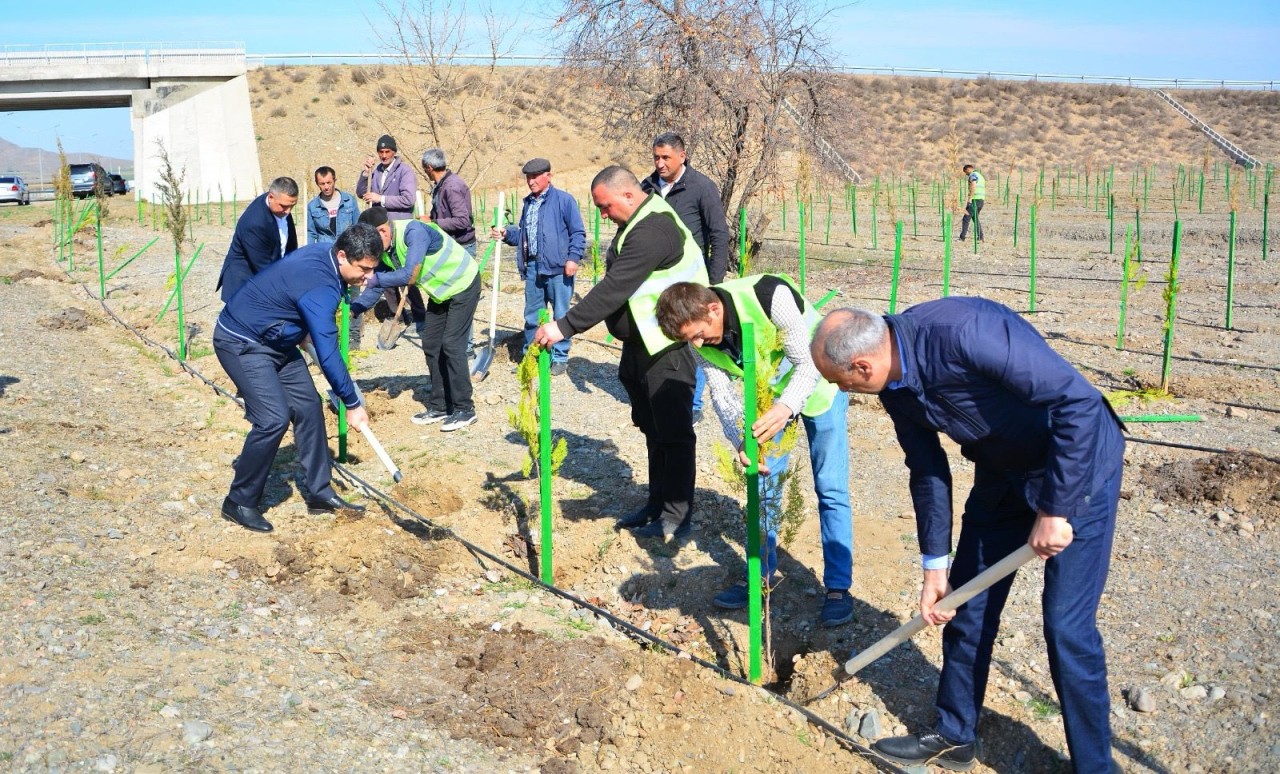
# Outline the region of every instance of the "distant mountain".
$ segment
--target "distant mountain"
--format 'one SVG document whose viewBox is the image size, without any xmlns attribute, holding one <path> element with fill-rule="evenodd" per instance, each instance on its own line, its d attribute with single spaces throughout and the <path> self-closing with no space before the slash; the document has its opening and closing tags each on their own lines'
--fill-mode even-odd
<svg viewBox="0 0 1280 774">
<path fill-rule="evenodd" d="M 10 173 L 20 175 L 32 183 L 42 182 L 41 173 L 43 168 L 43 180 L 50 180 L 58 165 L 58 154 L 55 150 L 21 147 L 0 137 L 0 174 Z M 133 176 L 133 160 L 107 156 L 100 154 L 66 150 L 67 163 L 78 163 L 90 161 L 97 161 L 110 172 L 122 174 L 127 180 Z"/>
</svg>

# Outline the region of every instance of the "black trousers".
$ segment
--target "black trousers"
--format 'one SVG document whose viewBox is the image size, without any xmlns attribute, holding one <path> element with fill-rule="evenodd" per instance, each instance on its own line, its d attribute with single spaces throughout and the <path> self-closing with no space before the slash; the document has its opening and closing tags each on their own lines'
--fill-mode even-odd
<svg viewBox="0 0 1280 774">
<path fill-rule="evenodd" d="M 302 465 L 306 490 L 313 496 L 325 498 L 335 494 L 331 486 L 330 462 L 322 404 L 301 354 L 295 347 L 283 352 L 261 344 L 247 342 L 215 328 L 212 340 L 217 358 L 245 401 L 246 418 L 253 424 L 234 469 L 234 476 L 228 496 L 237 505 L 259 507 L 271 467 L 286 430 L 292 422 L 298 459 Z"/>
<path fill-rule="evenodd" d="M 983 208 L 984 200 L 978 199 L 971 201 L 966 207 L 961 226 L 960 240 L 964 240 L 966 236 L 971 218 L 972 218 L 975 224 L 975 234 L 979 240 L 984 240 L 983 231 L 980 219 L 980 213 Z"/>
<path fill-rule="evenodd" d="M 433 388 L 428 400 L 428 409 L 449 412 L 474 410 L 472 385 L 466 351 L 471 327 L 480 296 L 481 279 L 479 273 L 470 286 L 444 302 L 428 300 L 422 344 Z"/>
<path fill-rule="evenodd" d="M 661 519 L 673 528 L 691 513 L 695 485 L 696 437 L 692 423 L 692 403 L 695 380 L 694 356 L 687 345 L 671 348 L 654 357 L 650 357 L 642 344 L 624 341 L 617 374 L 630 400 L 632 421 L 645 434 L 648 458 L 648 506 L 661 508 Z"/>
</svg>

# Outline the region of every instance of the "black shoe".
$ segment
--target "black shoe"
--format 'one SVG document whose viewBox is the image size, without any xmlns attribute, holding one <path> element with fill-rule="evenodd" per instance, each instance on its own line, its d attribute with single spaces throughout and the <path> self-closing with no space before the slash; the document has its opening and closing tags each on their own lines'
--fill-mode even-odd
<svg viewBox="0 0 1280 774">
<path fill-rule="evenodd" d="M 633 529 L 647 525 L 659 519 L 661 515 L 661 509 L 658 507 L 647 505 L 617 520 L 616 524 L 616 528 L 621 529 Z"/>
<path fill-rule="evenodd" d="M 638 538 L 659 538 L 666 542 L 683 539 L 691 533 L 692 529 L 691 514 L 689 514 L 677 525 L 673 527 L 666 521 L 659 519 L 644 526 L 633 529 L 632 534 Z"/>
<path fill-rule="evenodd" d="M 229 497 L 224 499 L 221 509 L 222 517 L 252 531 L 263 532 L 273 532 L 273 527 L 263 516 L 261 510 L 255 507 L 243 506 L 236 504 Z"/>
<path fill-rule="evenodd" d="M 462 410 L 460 409 L 455 411 L 446 418 L 441 426 L 441 432 L 452 432 L 469 426 L 477 422 L 478 418 L 474 410 Z"/>
<path fill-rule="evenodd" d="M 968 771 L 973 768 L 976 760 L 974 743 L 959 746 L 937 733 L 925 734 L 886 738 L 873 743 L 872 749 L 887 760 L 906 766 L 925 764 L 938 766 L 953 771 Z"/>
<path fill-rule="evenodd" d="M 355 513 L 364 513 L 367 506 L 352 503 L 343 499 L 335 494 L 327 498 L 315 497 L 307 497 L 306 502 L 309 513 L 313 515 L 332 513 L 339 511 L 347 511 Z"/>
</svg>

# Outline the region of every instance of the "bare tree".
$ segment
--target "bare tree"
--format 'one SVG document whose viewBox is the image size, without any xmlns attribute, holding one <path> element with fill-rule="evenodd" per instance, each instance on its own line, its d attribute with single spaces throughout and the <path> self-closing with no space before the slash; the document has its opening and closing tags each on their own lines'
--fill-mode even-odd
<svg viewBox="0 0 1280 774">
<path fill-rule="evenodd" d="M 425 142 L 447 150 L 452 170 L 472 179 L 482 177 L 502 153 L 532 135 L 529 122 L 520 120 L 524 111 L 511 107 L 531 87 L 534 76 L 528 68 L 500 66 L 504 57 L 511 56 L 513 33 L 500 22 L 489 5 L 478 11 L 476 5 L 459 0 L 379 0 L 383 18 L 372 21 L 385 51 L 406 66 L 394 69 L 392 75 L 402 83 L 405 95 L 382 87 L 373 94 L 380 111 L 390 111 L 400 124 L 420 134 Z"/>
<path fill-rule="evenodd" d="M 776 158 L 788 133 L 781 107 L 785 99 L 818 130 L 826 124 L 824 105 L 829 88 L 829 45 L 820 27 L 832 10 L 821 0 L 563 0 L 555 27 L 565 41 L 566 65 L 595 79 L 600 87 L 600 117 L 606 131 L 618 139 L 648 143 L 660 131 L 679 131 L 691 147 L 692 162 L 720 185 L 723 205 L 732 214 L 776 180 Z"/>
</svg>

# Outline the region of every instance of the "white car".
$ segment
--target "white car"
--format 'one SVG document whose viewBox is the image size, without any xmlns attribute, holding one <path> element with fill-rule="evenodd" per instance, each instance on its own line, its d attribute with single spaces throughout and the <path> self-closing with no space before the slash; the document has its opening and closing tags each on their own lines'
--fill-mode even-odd
<svg viewBox="0 0 1280 774">
<path fill-rule="evenodd" d="M 21 177 L 9 175 L 11 176 L 0 176 L 0 202 L 14 202 L 20 205 L 30 205 L 30 196 L 28 186 Z"/>
</svg>

